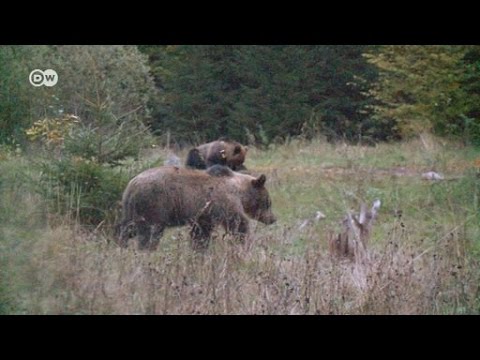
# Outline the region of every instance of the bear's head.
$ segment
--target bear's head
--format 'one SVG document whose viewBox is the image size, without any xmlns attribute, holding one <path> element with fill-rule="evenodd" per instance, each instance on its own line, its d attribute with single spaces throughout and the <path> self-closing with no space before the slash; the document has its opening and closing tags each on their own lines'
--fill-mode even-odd
<svg viewBox="0 0 480 360">
<path fill-rule="evenodd" d="M 223 148 L 221 151 L 221 155 L 225 160 L 225 165 L 229 167 L 234 171 L 244 169 L 243 164 L 246 158 L 247 150 L 248 152 L 248 147 L 244 146 L 237 142 L 231 141 L 222 141 Z"/>
<path fill-rule="evenodd" d="M 261 175 L 257 178 L 251 176 L 249 180 L 245 185 L 247 188 L 242 202 L 245 212 L 254 219 L 268 225 L 276 222 L 276 218 L 272 211 L 272 203 L 268 191 L 265 186 L 266 179 L 265 175 Z"/>
</svg>

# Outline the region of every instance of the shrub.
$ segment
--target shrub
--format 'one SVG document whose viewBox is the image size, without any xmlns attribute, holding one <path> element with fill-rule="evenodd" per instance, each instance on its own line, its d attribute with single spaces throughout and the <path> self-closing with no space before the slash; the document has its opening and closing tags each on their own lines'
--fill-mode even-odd
<svg viewBox="0 0 480 360">
<path fill-rule="evenodd" d="M 49 201 L 50 209 L 57 213 L 66 214 L 78 220 L 83 224 L 96 225 L 103 221 L 112 222 L 115 216 L 115 210 L 125 187 L 129 179 L 129 174 L 112 168 L 93 160 L 74 156 L 42 163 L 41 189 L 44 195 Z"/>
<path fill-rule="evenodd" d="M 95 127 L 91 125 L 86 125 L 79 119 L 75 117 L 75 122 L 70 125 L 59 123 L 58 119 L 45 119 L 39 122 L 28 132 L 30 137 L 40 139 L 40 145 L 43 146 L 49 156 L 40 162 L 41 175 L 40 180 L 40 191 L 49 202 L 51 211 L 62 214 L 69 214 L 84 224 L 96 225 L 103 221 L 110 222 L 114 220 L 116 204 L 120 201 L 122 192 L 130 177 L 129 171 L 122 170 L 119 166 L 128 158 L 138 158 L 139 151 L 152 142 L 152 137 L 142 125 L 133 121 L 116 124 L 112 122 L 102 127 Z"/>
</svg>

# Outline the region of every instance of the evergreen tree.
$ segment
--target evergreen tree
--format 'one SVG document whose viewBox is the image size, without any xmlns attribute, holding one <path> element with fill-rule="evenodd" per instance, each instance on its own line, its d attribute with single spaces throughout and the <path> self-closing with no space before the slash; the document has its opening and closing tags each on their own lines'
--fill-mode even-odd
<svg viewBox="0 0 480 360">
<path fill-rule="evenodd" d="M 464 70 L 460 81 L 462 92 L 457 92 L 458 94 L 454 102 L 455 107 L 461 110 L 460 116 L 456 116 L 451 120 L 454 125 L 452 130 L 456 134 L 461 135 L 463 139 L 478 146 L 480 145 L 480 45 L 466 47 L 465 55 L 460 64 Z"/>
<path fill-rule="evenodd" d="M 161 84 L 152 127 L 157 133 L 171 131 L 177 140 L 189 142 L 198 142 L 222 136 L 229 136 L 236 137 L 235 129 L 229 126 L 230 113 L 237 98 L 240 85 L 236 72 L 237 47 L 231 46 L 178 46 L 158 47 L 155 52 L 152 47 L 141 49 L 150 54 L 150 59 L 158 59 L 152 65 L 157 85 Z"/>
<path fill-rule="evenodd" d="M 372 101 L 365 96 L 365 90 L 376 74 L 375 67 L 367 63 L 362 56 L 366 46 L 220 46 L 144 46 L 139 48 L 150 56 L 150 61 L 160 92 L 152 125 L 159 132 L 170 130 L 179 141 L 198 142 L 228 136 L 244 142 L 251 141 L 267 143 L 275 139 L 302 134 L 312 136 L 321 131 L 329 134 L 330 138 L 341 137 L 353 139 L 358 137 L 358 131 L 367 134 L 369 114 L 366 106 Z"/>
</svg>

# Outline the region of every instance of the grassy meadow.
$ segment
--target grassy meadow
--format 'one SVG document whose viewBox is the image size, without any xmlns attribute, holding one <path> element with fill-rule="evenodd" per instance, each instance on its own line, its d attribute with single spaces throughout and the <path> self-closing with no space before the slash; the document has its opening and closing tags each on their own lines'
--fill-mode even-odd
<svg viewBox="0 0 480 360">
<path fill-rule="evenodd" d="M 265 174 L 277 222 L 269 226 L 252 221 L 252 234 L 246 245 L 237 244 L 219 228 L 205 254 L 190 250 L 187 227 L 168 229 L 155 252 L 139 252 L 134 245 L 122 250 L 113 241 L 113 228 L 110 220 L 95 226 L 81 226 L 75 212 L 60 215 L 52 210 L 35 188 L 40 175 L 32 164 L 36 155 L 0 151 L 0 313 L 8 314 L 480 314 L 480 150 L 425 135 L 409 142 L 371 146 L 356 146 L 297 140 L 263 149 L 250 148 L 245 165 L 254 174 Z M 327 236 L 341 231 L 340 222 L 349 209 L 358 211 L 361 203 L 371 204 L 376 198 L 382 202 L 368 245 L 368 261 L 363 263 L 333 258 L 328 251 Z M 121 170 L 130 178 L 147 166 L 162 164 L 167 155 L 167 150 L 156 148 L 145 152 L 139 161 L 125 164 Z M 421 173 L 432 170 L 445 175 L 444 181 L 422 180 Z M 315 220 L 317 210 L 325 214 L 325 219 Z M 81 192 L 67 200 L 75 202 Z M 186 151 L 177 155 L 184 159 Z"/>
</svg>

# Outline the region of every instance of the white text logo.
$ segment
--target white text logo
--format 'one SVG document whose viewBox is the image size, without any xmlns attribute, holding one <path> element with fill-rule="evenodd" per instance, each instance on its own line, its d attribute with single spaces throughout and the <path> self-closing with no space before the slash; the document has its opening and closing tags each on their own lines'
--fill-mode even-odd
<svg viewBox="0 0 480 360">
<path fill-rule="evenodd" d="M 43 71 L 39 69 L 35 69 L 30 73 L 29 78 L 30 83 L 34 86 L 37 87 L 45 85 L 45 86 L 50 87 L 54 86 L 58 81 L 58 75 L 55 70 L 49 69 Z"/>
</svg>

